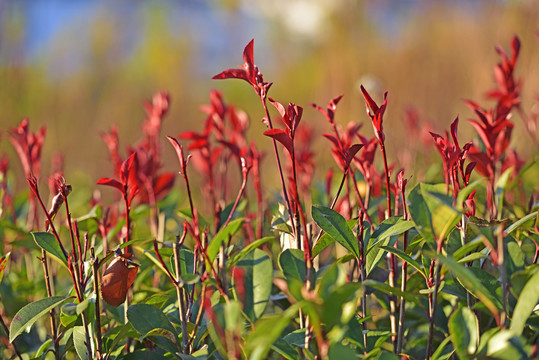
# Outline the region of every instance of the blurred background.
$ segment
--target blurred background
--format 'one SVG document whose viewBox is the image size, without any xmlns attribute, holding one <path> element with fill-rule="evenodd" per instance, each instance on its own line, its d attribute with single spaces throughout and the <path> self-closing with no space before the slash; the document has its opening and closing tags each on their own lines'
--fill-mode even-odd
<svg viewBox="0 0 539 360">
<path fill-rule="evenodd" d="M 68 181 L 93 187 L 98 178 L 113 175 L 108 152 L 99 134 L 118 124 L 121 149 L 141 138 L 140 127 L 145 116 L 142 104 L 160 89 L 171 93 L 171 108 L 165 120 L 163 134 L 175 136 L 186 130 L 201 130 L 205 116 L 198 107 L 208 102 L 209 91 L 214 88 L 223 92 L 225 101 L 246 110 L 251 118 L 250 138 L 257 140 L 260 147 L 269 149 L 271 143 L 261 135 L 265 128 L 260 122 L 262 111 L 255 94 L 244 81 L 211 81 L 212 76 L 223 70 L 243 63 L 241 55 L 245 45 L 254 37 L 255 62 L 262 70 L 265 80 L 274 83 L 269 95 L 282 103 L 294 102 L 305 108 L 303 121 L 316 127 L 319 135 L 329 130 L 327 122 L 309 104 L 313 102 L 325 107 L 331 98 L 343 93 L 336 120 L 344 125 L 350 121 L 362 121 L 364 136 L 373 137 L 359 89 L 360 82 L 370 88 L 376 101 L 380 101 L 385 90 L 389 91 L 389 103 L 384 125 L 390 161 L 407 163 L 409 174 L 414 173 L 414 159 L 436 151 L 434 147 L 426 148 L 405 130 L 406 118 L 413 108 L 419 120 L 419 129 L 443 133 L 458 114 L 461 119 L 458 135 L 463 143 L 475 136 L 466 120 L 473 115 L 461 100 L 472 99 L 488 107 L 484 93 L 493 87 L 493 67 L 499 60 L 493 48 L 499 43 L 509 54 L 512 35 L 519 35 L 522 45 L 516 76 L 523 79 L 522 103 L 525 111 L 530 110 L 539 91 L 539 1 L 442 0 L 191 0 L 161 1 L 19 0 L 0 2 L 0 154 L 6 153 L 13 159 L 10 166 L 19 190 L 25 187 L 23 171 L 8 140 L 7 131 L 28 115 L 32 132 L 46 124 L 47 132 L 43 155 L 43 175 L 47 176 L 53 154 L 59 152 L 65 155 L 65 173 Z M 514 146 L 527 158 L 535 149 L 528 145 L 521 121 L 515 116 Z M 178 164 L 172 148 L 163 141 L 167 170 L 175 170 Z M 319 180 L 334 162 L 325 165 L 317 174 Z M 402 158 L 405 148 L 420 152 L 406 155 L 408 160 Z M 319 142 L 328 148 L 327 139 Z"/>
</svg>

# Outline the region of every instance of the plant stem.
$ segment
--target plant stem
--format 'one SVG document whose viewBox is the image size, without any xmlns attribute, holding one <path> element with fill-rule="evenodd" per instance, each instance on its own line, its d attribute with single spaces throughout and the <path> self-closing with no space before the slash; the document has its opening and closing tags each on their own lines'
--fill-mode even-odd
<svg viewBox="0 0 539 360">
<path fill-rule="evenodd" d="M 128 199 L 127 188 L 123 195 L 125 205 L 125 209 L 126 229 L 126 235 L 124 243 L 129 242 L 130 238 L 130 229 L 131 225 L 129 213 L 130 213 L 130 208 Z M 127 246 L 124 250 L 124 254 L 130 253 L 131 251 L 131 246 Z M 127 299 L 126 302 L 127 304 Z"/>
<path fill-rule="evenodd" d="M 401 297 L 400 300 L 399 312 L 397 340 L 396 355 L 400 354 L 402 351 L 404 331 L 405 306 L 405 301 L 404 297 Z M 401 290 L 403 293 L 406 291 L 407 279 L 407 262 L 403 260 L 402 264 L 401 283 Z M 408 239 L 408 230 L 404 234 L 404 240 L 403 251 L 406 252 Z"/>
<path fill-rule="evenodd" d="M 439 260 L 435 260 L 436 264 L 435 269 L 435 275 L 434 292 L 429 294 L 429 332 L 426 353 L 426 359 L 428 360 L 431 358 L 433 350 L 434 328 L 436 305 L 437 307 L 437 301 L 440 279 L 440 275 L 441 265 Z"/>
<path fill-rule="evenodd" d="M 359 249 L 360 257 L 358 260 L 358 264 L 360 277 L 360 281 L 363 283 L 366 279 L 365 262 L 365 246 L 363 236 L 364 238 L 364 226 L 363 224 L 365 212 L 359 209 L 358 214 L 358 231 L 357 236 L 359 244 Z M 365 320 L 367 316 L 366 300 L 367 300 L 365 290 L 362 293 L 361 308 L 362 324 L 362 332 L 364 344 L 364 350 L 365 356 L 368 352 L 367 345 L 367 325 Z"/>
<path fill-rule="evenodd" d="M 297 240 L 297 235 L 298 229 L 296 229 L 295 224 L 292 217 L 292 210 L 285 181 L 279 154 L 278 151 L 277 144 L 276 140 L 272 138 L 273 148 L 276 159 L 277 164 L 283 192 L 283 196 L 289 213 L 289 218 L 293 228 Z M 268 123 L 270 129 L 273 129 L 271 118 L 267 105 L 265 97 L 261 97 L 262 106 L 263 106 Z"/>
<path fill-rule="evenodd" d="M 187 311 L 186 307 L 184 294 L 184 290 L 181 279 L 180 251 L 180 245 L 178 240 L 173 245 L 174 256 L 176 276 L 177 278 L 175 283 L 176 287 L 177 296 L 179 307 L 179 317 L 181 324 L 183 350 L 186 354 L 190 353 L 189 348 L 187 328 L 187 322 L 186 315 Z"/>
<path fill-rule="evenodd" d="M 391 212 L 391 198 L 390 181 L 390 177 L 388 165 L 386 152 L 384 142 L 380 142 L 380 147 L 383 157 L 385 176 L 386 185 L 387 203 L 387 208 L 386 219 L 390 216 Z"/>
<path fill-rule="evenodd" d="M 229 215 L 226 220 L 225 224 L 221 228 L 225 228 L 231 220 L 235 211 L 236 208 L 245 190 L 247 182 L 247 171 L 242 171 L 243 175 L 242 178 L 242 182 L 241 186 Z"/>
<path fill-rule="evenodd" d="M 391 216 L 391 196 L 390 177 L 384 141 L 382 139 L 379 143 L 383 158 L 385 176 L 387 200 L 386 219 Z M 390 318 L 391 324 L 392 338 L 394 346 L 394 351 L 396 354 L 397 346 L 397 336 L 396 336 L 398 332 L 397 328 L 396 309 L 397 305 L 395 296 L 390 296 Z M 390 261 L 390 266 L 389 285 L 393 287 L 396 283 L 397 274 L 396 269 L 396 257 L 393 253 L 389 255 Z"/>
<path fill-rule="evenodd" d="M 100 305 L 99 280 L 99 259 L 95 257 L 94 249 L 92 246 L 91 251 L 91 255 L 93 259 L 92 268 L 93 270 L 94 290 L 96 297 L 95 308 L 96 306 L 95 331 L 96 335 L 97 345 L 96 355 L 98 359 L 101 359 L 103 354 L 102 347 L 102 342 L 101 325 L 100 316 L 101 310 Z"/>
<path fill-rule="evenodd" d="M 206 293 L 207 286 L 205 282 L 202 285 L 202 289 L 200 297 L 199 297 L 201 305 L 199 308 L 195 322 L 194 329 L 192 334 L 189 339 L 188 346 L 190 347 L 194 340 L 196 336 L 198 327 L 202 318 L 203 310 L 202 302 L 205 297 Z"/>
<path fill-rule="evenodd" d="M 499 273 L 501 279 L 502 297 L 502 307 L 503 311 L 500 315 L 500 324 L 502 329 L 505 328 L 507 319 L 507 300 L 508 294 L 507 277 L 505 265 L 504 247 L 503 236 L 504 232 L 504 228 L 503 223 L 498 226 L 497 243 L 498 261 L 497 265 Z"/>
<path fill-rule="evenodd" d="M 53 341 L 55 358 L 57 360 L 61 359 L 59 347 L 58 337 L 56 325 L 55 312 L 54 308 L 49 311 L 50 316 L 51 336 Z M 48 298 L 53 296 L 51 288 L 51 282 L 49 274 L 49 270 L 47 260 L 47 256 L 45 250 L 42 249 L 42 254 L 41 261 L 43 265 L 47 294 Z"/>
<path fill-rule="evenodd" d="M 350 172 L 350 178 L 352 179 L 353 183 L 353 187 L 354 189 L 359 202 L 360 206 L 364 213 L 365 219 L 371 225 L 371 229 L 374 229 L 374 226 L 368 214 L 367 210 L 364 205 L 363 200 L 360 193 L 359 192 L 357 181 L 353 172 Z"/>
</svg>

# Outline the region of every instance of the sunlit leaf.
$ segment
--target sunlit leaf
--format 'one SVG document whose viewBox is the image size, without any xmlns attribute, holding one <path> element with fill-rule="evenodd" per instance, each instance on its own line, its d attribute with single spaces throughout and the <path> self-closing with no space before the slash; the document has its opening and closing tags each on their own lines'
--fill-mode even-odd
<svg viewBox="0 0 539 360">
<path fill-rule="evenodd" d="M 215 258 L 219 252 L 220 247 L 229 240 L 229 237 L 233 236 L 241 227 L 244 223 L 244 219 L 237 219 L 232 221 L 224 228 L 219 231 L 210 241 L 207 251 L 210 262 L 214 262 Z"/>
<path fill-rule="evenodd" d="M 135 305 L 130 305 L 127 311 L 127 318 L 135 330 L 140 334 L 140 338 L 142 339 L 150 335 L 151 332 L 157 329 L 161 329 L 176 335 L 176 331 L 162 310 L 154 306 L 146 304 L 133 304 Z M 161 332 L 156 335 L 163 335 Z"/>
<path fill-rule="evenodd" d="M 36 244 L 48 253 L 52 255 L 58 259 L 67 267 L 67 260 L 61 248 L 53 234 L 46 232 L 31 232 L 32 235 Z"/>
<path fill-rule="evenodd" d="M 239 261 L 244 257 L 250 252 L 257 248 L 265 243 L 270 242 L 274 240 L 274 237 L 270 236 L 268 236 L 254 241 L 240 250 L 237 254 L 236 253 L 228 263 L 228 267 L 235 266 L 237 263 Z"/>
<path fill-rule="evenodd" d="M 235 293 L 243 303 L 243 311 L 251 320 L 255 321 L 262 316 L 267 306 L 271 294 L 273 273 L 273 267 L 271 259 L 263 250 L 257 249 L 248 253 L 235 265 L 243 270 L 243 276 L 242 278 L 244 290 L 243 298 L 239 297 L 237 287 Z M 238 286 L 238 281 L 234 278 L 234 286 Z"/>
<path fill-rule="evenodd" d="M 456 351 L 460 359 L 468 359 L 477 351 L 479 340 L 479 323 L 474 313 L 468 307 L 461 307 L 451 316 L 448 323 L 450 335 Z"/>
<path fill-rule="evenodd" d="M 499 302 L 494 296 L 482 283 L 474 274 L 470 269 L 459 263 L 450 257 L 439 255 L 438 258 L 457 278 L 471 294 L 479 299 L 495 317 L 499 317 L 499 312 L 496 303 Z"/>
<path fill-rule="evenodd" d="M 306 276 L 306 271 L 303 251 L 296 249 L 287 249 L 280 254 L 278 261 L 282 271 L 284 275 L 287 279 L 292 278 L 299 280 L 304 283 Z"/>
<path fill-rule="evenodd" d="M 29 327 L 31 327 L 37 320 L 67 299 L 67 297 L 59 296 L 55 296 L 35 301 L 26 305 L 17 312 L 12 321 L 10 327 L 9 335 L 10 343 Z"/>
<path fill-rule="evenodd" d="M 312 206 L 312 215 L 313 219 L 321 229 L 322 229 L 331 236 L 339 243 L 358 258 L 359 258 L 358 240 L 348 226 L 344 217 L 337 212 L 329 208 L 321 206 Z"/>
<path fill-rule="evenodd" d="M 87 341 L 86 337 L 86 333 L 83 326 L 75 326 L 73 330 L 73 342 L 79 359 L 83 360 L 87 360 L 91 359 L 86 342 Z"/>
<path fill-rule="evenodd" d="M 510 329 L 515 335 L 521 335 L 525 327 L 527 319 L 528 319 L 539 302 L 539 270 L 528 281 L 522 290 L 516 304 L 513 314 Z"/>
<path fill-rule="evenodd" d="M 292 319 L 296 316 L 300 304 L 296 304 L 289 307 L 282 313 L 264 317 L 255 323 L 255 329 L 247 338 L 245 342 L 248 358 L 252 360 L 262 360 L 267 358 L 267 355 L 273 344 L 279 337 L 284 330 L 289 324 Z"/>
<path fill-rule="evenodd" d="M 445 238 L 456 224 L 460 218 L 460 214 L 452 205 L 452 198 L 445 194 L 445 184 L 432 185 L 430 184 L 420 183 L 412 189 L 408 196 L 408 202 L 414 206 L 409 206 L 409 213 L 418 230 L 429 243 L 433 245 L 435 240 Z"/>
</svg>

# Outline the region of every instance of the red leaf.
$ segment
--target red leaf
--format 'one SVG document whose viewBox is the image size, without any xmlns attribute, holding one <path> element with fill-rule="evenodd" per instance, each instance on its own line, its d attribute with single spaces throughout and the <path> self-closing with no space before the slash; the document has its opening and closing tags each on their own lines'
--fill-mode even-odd
<svg viewBox="0 0 539 360">
<path fill-rule="evenodd" d="M 331 134 L 327 133 L 324 133 L 323 136 L 325 137 L 333 143 L 338 150 L 340 147 L 340 146 L 339 142 L 337 138 Z"/>
<path fill-rule="evenodd" d="M 254 39 L 252 39 L 246 46 L 244 49 L 243 56 L 244 64 L 252 68 L 254 67 L 254 55 L 253 57 L 254 49 Z M 247 72 L 248 71 L 250 70 L 246 68 Z"/>
<path fill-rule="evenodd" d="M 323 109 L 323 108 L 313 103 L 310 105 L 313 107 L 323 114 L 332 125 L 334 122 L 334 114 L 336 110 L 338 102 L 342 99 L 343 95 L 340 95 L 330 100 L 328 104 L 327 109 Z"/>
<path fill-rule="evenodd" d="M 372 98 L 365 88 L 361 84 L 360 89 L 368 105 L 372 110 L 372 112 L 376 114 L 379 110 L 379 108 L 375 101 Z"/>
<path fill-rule="evenodd" d="M 354 158 L 357 153 L 364 145 L 362 144 L 354 144 L 346 151 L 345 158 L 345 164 L 348 168 L 351 162 Z"/>
<path fill-rule="evenodd" d="M 104 272 L 101 283 L 101 293 L 104 300 L 111 306 L 119 306 L 125 301 L 128 289 L 130 288 L 134 281 L 138 270 L 138 265 L 132 263 L 128 266 L 126 260 L 121 257 L 116 257 Z"/>
<path fill-rule="evenodd" d="M 127 185 L 129 177 L 130 174 L 133 167 L 133 164 L 136 159 L 136 152 L 134 152 L 123 162 L 120 171 L 121 180 L 124 185 Z"/>
<path fill-rule="evenodd" d="M 218 74 L 212 77 L 212 79 L 225 79 L 234 78 L 246 80 L 248 82 L 253 86 L 256 86 L 254 58 L 253 54 L 254 42 L 253 38 L 247 45 L 244 49 L 243 54 L 243 59 L 244 63 L 241 67 L 243 69 L 229 69 L 225 70 Z"/>
<path fill-rule="evenodd" d="M 103 185 L 110 186 L 116 188 L 121 192 L 124 193 L 124 187 L 118 180 L 107 178 L 102 178 L 97 181 L 98 186 L 99 185 Z"/>
<path fill-rule="evenodd" d="M 170 136 L 167 136 L 167 138 L 174 148 L 177 154 L 177 156 L 179 160 L 182 171 L 184 170 L 185 161 L 184 160 L 183 148 L 181 144 L 180 144 L 178 140 Z"/>
<path fill-rule="evenodd" d="M 168 190 L 173 186 L 175 179 L 176 175 L 173 173 L 168 172 L 160 175 L 154 180 L 153 187 L 156 197 L 160 195 L 162 192 L 166 192 Z"/>
<path fill-rule="evenodd" d="M 131 205 L 131 203 L 134 197 L 140 192 L 141 188 L 137 185 L 135 185 L 131 190 L 130 194 L 127 201 L 127 206 L 130 207 Z"/>
<path fill-rule="evenodd" d="M 209 144 L 208 140 L 206 138 L 202 138 L 202 139 L 197 140 L 190 143 L 188 147 L 189 151 L 190 150 L 200 149 L 208 146 Z"/>
<path fill-rule="evenodd" d="M 281 143 L 288 151 L 291 156 L 293 152 L 293 142 L 289 135 L 284 131 L 280 129 L 276 129 L 265 130 L 264 135 L 268 136 Z"/>
<path fill-rule="evenodd" d="M 459 121 L 459 117 L 457 116 L 453 123 L 452 123 L 450 127 L 451 131 L 451 135 L 453 140 L 453 144 L 458 148 L 460 149 L 458 142 L 457 135 L 458 125 Z"/>
<path fill-rule="evenodd" d="M 271 98 L 267 99 L 270 101 L 278 111 L 283 119 L 286 117 L 286 110 L 282 104 L 276 101 Z"/>
<path fill-rule="evenodd" d="M 241 79 L 245 80 L 249 82 L 249 80 L 246 71 L 242 69 L 227 69 L 216 75 L 211 78 L 214 79 L 232 79 L 236 78 L 237 79 Z"/>
</svg>

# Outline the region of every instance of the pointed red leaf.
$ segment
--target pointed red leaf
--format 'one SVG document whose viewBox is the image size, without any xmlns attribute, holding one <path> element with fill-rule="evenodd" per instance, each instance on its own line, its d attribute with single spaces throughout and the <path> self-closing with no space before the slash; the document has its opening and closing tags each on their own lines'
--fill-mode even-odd
<svg viewBox="0 0 539 360">
<path fill-rule="evenodd" d="M 365 145 L 361 144 L 354 144 L 346 151 L 345 158 L 345 164 L 348 168 L 351 162 L 354 158 L 359 150 Z"/>
<path fill-rule="evenodd" d="M 284 131 L 280 129 L 274 128 L 275 129 L 265 130 L 264 135 L 268 136 L 279 142 L 286 148 L 290 155 L 292 155 L 293 151 L 293 142 L 289 135 Z"/>
<path fill-rule="evenodd" d="M 368 105 L 372 110 L 373 113 L 377 113 L 379 110 L 379 108 L 375 101 L 372 98 L 365 88 L 361 84 L 360 89 Z"/>
<path fill-rule="evenodd" d="M 249 81 L 246 71 L 242 69 L 227 69 L 216 75 L 211 78 L 214 79 L 242 79 L 248 81 Z"/>
<path fill-rule="evenodd" d="M 136 152 L 133 152 L 122 164 L 120 171 L 121 180 L 124 185 L 127 185 L 130 173 L 133 168 L 133 164 L 136 159 Z"/>
<path fill-rule="evenodd" d="M 99 185 L 103 185 L 110 186 L 116 188 L 121 192 L 123 193 L 124 191 L 124 187 L 118 180 L 107 178 L 102 178 L 97 181 L 98 186 Z"/>
</svg>

